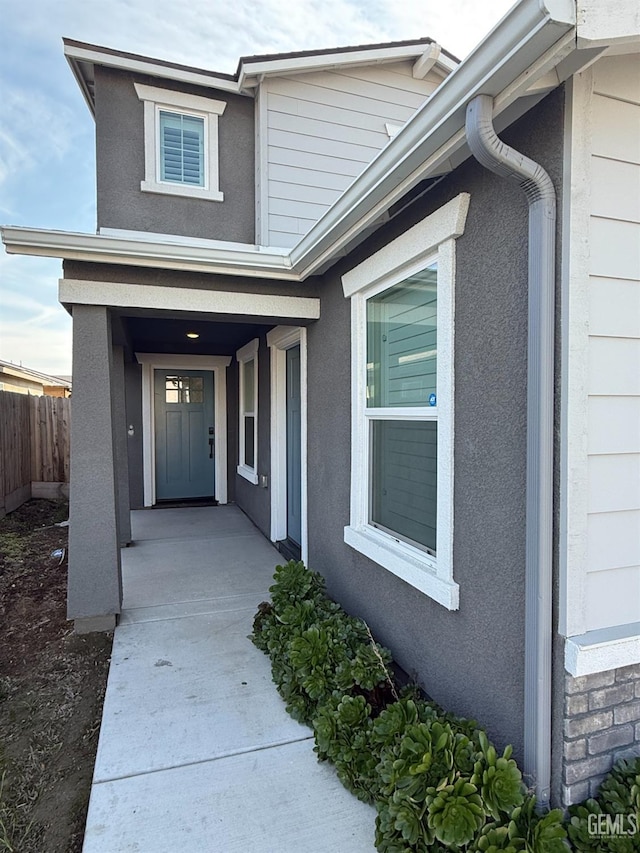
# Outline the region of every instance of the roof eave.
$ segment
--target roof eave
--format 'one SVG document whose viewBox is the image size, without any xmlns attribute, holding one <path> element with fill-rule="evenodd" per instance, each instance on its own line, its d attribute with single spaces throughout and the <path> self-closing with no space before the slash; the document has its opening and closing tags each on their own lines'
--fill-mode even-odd
<svg viewBox="0 0 640 853">
<path fill-rule="evenodd" d="M 97 65 L 129 71 L 137 72 L 150 76 L 173 81 L 193 84 L 236 94 L 248 94 L 241 91 L 237 79 L 228 75 L 217 75 L 181 66 L 166 64 L 143 56 L 137 57 L 128 54 L 124 54 L 90 45 L 83 45 L 66 39 L 63 40 L 65 56 L 78 83 L 91 112 L 95 115 L 95 103 L 89 82 L 82 68 L 83 65 L 93 66 Z"/>
<path fill-rule="evenodd" d="M 235 247 L 215 245 L 215 241 L 211 241 L 211 245 L 166 242 L 29 228 L 14 226 L 1 227 L 2 239 L 8 253 L 59 258 L 63 260 L 74 260 L 181 270 L 194 272 L 221 273 L 297 281 L 300 277 L 291 268 L 288 251 L 239 244 Z"/>
<path fill-rule="evenodd" d="M 237 75 L 241 88 L 255 87 L 265 76 L 282 76 L 290 74 L 329 70 L 339 67 L 396 62 L 407 60 L 417 60 L 423 53 L 427 45 L 434 43 L 430 40 L 424 40 L 419 43 L 385 47 L 381 46 L 376 48 L 364 47 L 358 50 L 319 51 L 317 54 L 279 59 L 267 59 L 254 61 L 250 58 L 240 59 Z M 458 62 L 444 50 L 438 59 L 436 65 L 445 76 L 458 66 Z"/>
<path fill-rule="evenodd" d="M 292 266 L 308 275 L 321 270 L 329 257 L 337 255 L 401 196 L 423 179 L 449 171 L 470 155 L 459 153 L 467 147 L 464 129 L 466 104 L 478 94 L 488 94 L 496 99 L 496 116 L 525 94 L 532 81 L 526 71 L 542 57 L 551 53 L 550 67 L 575 49 L 575 7 L 572 0 L 523 0 L 512 8 L 465 60 L 454 70 L 428 100 L 291 251 Z M 510 89 L 510 97 L 500 100 L 500 94 Z M 521 80 L 521 89 L 514 89 L 513 82 Z"/>
</svg>

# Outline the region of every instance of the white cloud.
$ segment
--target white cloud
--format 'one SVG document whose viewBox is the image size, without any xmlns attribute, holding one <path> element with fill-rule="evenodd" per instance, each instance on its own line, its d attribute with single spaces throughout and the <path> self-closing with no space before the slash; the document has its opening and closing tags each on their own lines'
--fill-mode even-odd
<svg viewBox="0 0 640 853">
<path fill-rule="evenodd" d="M 19 328 L 11 321 L 0 319 L 0 339 L 2 343 L 0 358 L 53 375 L 71 375 L 71 318 L 67 316 L 67 321 L 62 328 L 49 329 L 45 335 L 41 331 L 32 329 L 28 324 Z"/>
<path fill-rule="evenodd" d="M 0 192 L 5 184 L 13 179 L 14 193 L 7 198 L 5 189 L 0 197 L 3 207 L 15 208 L 15 195 L 18 185 L 18 180 L 23 181 L 26 174 L 36 169 L 50 168 L 52 162 L 61 160 L 71 148 L 75 137 L 73 114 L 70 108 L 38 91 L 8 84 L 7 80 L 0 79 L 0 86 L 5 93 L 0 100 Z"/>
</svg>

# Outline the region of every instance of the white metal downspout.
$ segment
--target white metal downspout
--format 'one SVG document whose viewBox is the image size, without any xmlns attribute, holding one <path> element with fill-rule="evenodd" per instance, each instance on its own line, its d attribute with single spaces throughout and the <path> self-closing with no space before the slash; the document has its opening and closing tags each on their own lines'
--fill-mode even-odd
<svg viewBox="0 0 640 853">
<path fill-rule="evenodd" d="M 516 181 L 526 194 L 529 206 L 528 296 L 527 476 L 526 499 L 526 562 L 524 772 L 535 789 L 539 805 L 548 805 L 550 798 L 551 752 L 552 575 L 553 423 L 554 319 L 556 198 L 552 181 L 540 165 L 506 145 L 497 136 L 492 124 L 493 98 L 487 95 L 478 95 L 467 105 L 466 134 L 471 152 L 482 165 L 499 175 Z"/>
</svg>

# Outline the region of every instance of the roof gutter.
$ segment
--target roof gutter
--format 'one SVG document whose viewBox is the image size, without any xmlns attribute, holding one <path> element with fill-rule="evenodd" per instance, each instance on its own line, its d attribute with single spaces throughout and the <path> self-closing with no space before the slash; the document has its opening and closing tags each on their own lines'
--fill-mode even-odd
<svg viewBox="0 0 640 853">
<path fill-rule="evenodd" d="M 512 90 L 510 100 L 501 100 L 497 109 L 503 111 L 524 92 L 531 81 L 527 76 L 530 66 L 544 54 L 556 54 L 556 63 L 575 48 L 576 10 L 574 0 L 521 0 L 503 18 L 477 47 L 446 79 L 443 83 L 316 224 L 291 251 L 292 265 L 307 275 L 317 272 L 327 260 L 346 248 L 358 233 L 371 224 L 390 206 L 423 178 L 450 170 L 464 160 L 468 154 L 458 155 L 465 146 L 465 114 L 467 102 L 478 93 L 497 97 L 518 78 L 523 78 L 521 91 Z"/>
<path fill-rule="evenodd" d="M 476 159 L 489 170 L 518 184 L 525 194 L 529 205 L 527 435 L 526 530 L 525 680 L 524 759 L 525 774 L 531 777 L 539 804 L 547 806 L 550 798 L 551 746 L 552 588 L 553 408 L 556 195 L 551 179 L 541 166 L 502 142 L 496 134 L 493 125 L 493 98 L 487 95 L 477 95 L 467 107 L 466 132 L 469 146 Z"/>
<path fill-rule="evenodd" d="M 98 262 L 221 274 L 240 275 L 299 282 L 301 276 L 291 268 L 288 251 L 202 239 L 191 242 L 174 242 L 97 234 L 74 233 L 14 226 L 4 226 L 0 230 L 7 252 L 90 262 Z"/>
</svg>

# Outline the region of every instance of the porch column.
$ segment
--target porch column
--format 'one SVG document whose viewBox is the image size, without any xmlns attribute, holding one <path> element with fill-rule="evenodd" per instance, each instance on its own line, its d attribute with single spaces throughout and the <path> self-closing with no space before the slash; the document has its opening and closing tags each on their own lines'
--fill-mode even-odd
<svg viewBox="0 0 640 853">
<path fill-rule="evenodd" d="M 114 346 L 113 351 L 113 404 L 114 434 L 116 457 L 116 491 L 118 511 L 119 531 L 119 544 L 123 546 L 128 545 L 131 541 L 130 500 L 129 487 L 127 420 L 126 414 L 125 395 L 124 351 L 122 346 Z"/>
<path fill-rule="evenodd" d="M 105 307 L 74 304 L 73 309 L 73 387 L 72 410 L 68 599 L 68 618 L 75 620 L 75 628 L 79 633 L 113 629 L 121 607 L 122 593 L 116 477 L 116 452 L 114 432 L 114 387 L 113 350 L 109 310 Z"/>
</svg>

